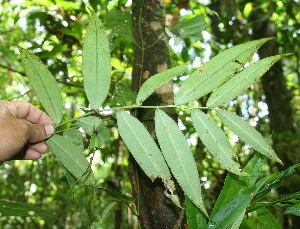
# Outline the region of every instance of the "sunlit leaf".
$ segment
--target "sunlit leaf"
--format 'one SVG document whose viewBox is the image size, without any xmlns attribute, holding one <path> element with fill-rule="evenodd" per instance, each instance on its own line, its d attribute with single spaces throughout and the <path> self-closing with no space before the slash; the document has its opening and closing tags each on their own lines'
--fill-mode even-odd
<svg viewBox="0 0 300 229">
<path fill-rule="evenodd" d="M 40 206 L 30 205 L 25 203 L 11 202 L 13 201 L 4 200 L 0 200 L 0 213 L 1 217 L 6 216 L 11 216 L 18 217 L 16 216 L 27 217 L 36 217 L 38 216 L 44 219 L 49 219 L 49 220 L 57 217 L 57 215 L 53 212 L 49 211 L 49 209 L 43 209 L 42 210 Z"/>
<path fill-rule="evenodd" d="M 165 159 L 167 163 L 170 168 L 173 175 L 185 193 L 194 204 L 207 216 L 202 197 L 201 190 L 200 181 L 196 164 L 191 151 L 187 143 L 186 139 L 175 122 L 163 111 L 158 109 L 155 113 L 155 128 L 159 144 Z"/>
<path fill-rule="evenodd" d="M 180 35 L 182 38 L 186 38 L 192 35 L 196 35 L 199 34 L 209 26 L 207 22 L 206 22 L 203 13 L 202 15 L 198 15 L 193 17 L 189 19 L 183 20 L 178 23 L 171 29 L 172 31 L 172 32 L 180 34 Z"/>
<path fill-rule="evenodd" d="M 102 121 L 99 117 L 91 116 L 89 117 L 83 117 L 79 118 L 75 124 L 75 126 L 82 127 L 85 132 L 86 133 L 91 136 L 99 125 L 103 122 Z"/>
<path fill-rule="evenodd" d="M 49 147 L 51 151 L 56 157 L 63 165 L 78 181 L 82 182 L 87 185 L 94 185 L 94 183 L 93 174 L 90 168 L 90 164 L 89 163 L 82 152 L 80 152 L 78 148 L 66 138 L 62 136 L 58 135 L 54 135 L 50 138 L 46 142 Z"/>
<path fill-rule="evenodd" d="M 107 219 L 107 217 L 111 216 L 112 213 L 113 215 L 113 209 L 117 204 L 118 203 L 114 201 L 114 202 L 109 203 L 104 209 L 102 213 L 102 218 L 101 216 L 102 222 L 103 227 L 105 224 L 106 226 L 105 222 Z"/>
<path fill-rule="evenodd" d="M 245 210 L 241 212 L 239 216 L 235 219 L 233 223 L 230 227 L 229 229 L 239 229 L 245 215 L 246 209 L 243 209 Z"/>
<path fill-rule="evenodd" d="M 252 126 L 246 121 L 231 112 L 225 111 L 221 111 L 221 110 L 217 112 L 222 122 L 230 129 L 247 144 L 251 146 L 256 150 L 262 154 L 266 156 L 279 162 L 281 162 L 281 161 L 277 156 L 273 149 L 272 149 L 268 143 L 260 133 Z"/>
<path fill-rule="evenodd" d="M 84 88 L 88 99 L 92 108 L 97 110 L 101 106 L 105 99 L 108 93 L 110 85 L 111 77 L 111 71 L 110 52 L 109 43 L 107 38 L 103 27 L 97 15 L 93 13 L 90 20 L 86 35 L 84 39 L 82 63 L 83 67 L 82 71 L 84 84 Z"/>
<path fill-rule="evenodd" d="M 50 117 L 56 124 L 60 123 L 63 113 L 63 103 L 58 85 L 54 77 L 47 68 L 40 60 L 40 59 L 33 54 L 21 48 L 21 58 L 27 75 L 31 86 L 39 100 Z"/>
<path fill-rule="evenodd" d="M 240 165 L 236 162 L 234 160 L 236 157 L 230 144 L 225 134 L 212 118 L 201 111 L 197 110 L 193 110 L 191 114 L 192 114 L 192 118 L 193 124 L 201 140 L 210 153 L 213 155 L 214 159 L 222 165 L 229 171 L 233 173 L 238 175 L 242 175 L 240 171 Z"/>
<path fill-rule="evenodd" d="M 167 70 L 165 71 L 152 76 L 142 84 L 142 85 L 137 96 L 136 103 L 140 104 L 147 98 L 156 90 L 176 76 L 186 71 L 188 66 L 189 65 L 185 64 Z"/>
<path fill-rule="evenodd" d="M 222 206 L 211 218 L 210 216 L 210 221 L 208 225 L 208 228 L 213 229 L 219 229 L 228 228 L 232 223 L 238 219 L 243 211 L 244 211 L 251 202 L 253 198 L 258 192 L 261 187 L 265 184 L 266 180 L 267 179 L 262 179 L 256 183 L 256 185 L 241 191 L 232 198 L 231 199 L 227 204 Z"/>
<path fill-rule="evenodd" d="M 206 229 L 207 227 L 207 219 L 205 215 L 199 210 L 199 208 L 194 205 L 186 195 L 185 197 L 186 215 L 188 227 L 190 229 Z"/>
<path fill-rule="evenodd" d="M 268 71 L 270 67 L 285 55 L 275 55 L 277 56 L 268 57 L 261 60 L 251 65 L 234 76 L 230 79 L 224 84 L 213 92 L 209 98 L 206 105 L 209 107 L 216 107 L 230 101 L 239 95 L 252 85 L 252 84 L 266 72 Z"/>
<path fill-rule="evenodd" d="M 117 114 L 117 120 L 119 132 L 126 145 L 137 162 L 143 170 L 148 177 L 153 181 L 158 177 L 162 179 L 165 184 L 173 186 L 173 182 L 170 181 L 171 174 L 161 152 L 151 136 L 142 123 L 137 119 L 124 111 L 118 111 Z M 169 188 L 174 191 L 174 186 Z"/>
<path fill-rule="evenodd" d="M 265 208 L 262 208 L 257 210 L 258 223 L 262 228 L 269 229 L 280 229 L 282 228 L 278 221 L 277 220 L 271 212 Z"/>
<path fill-rule="evenodd" d="M 175 104 L 178 105 L 184 104 L 195 100 L 205 95 L 221 85 L 229 78 L 233 75 L 244 65 L 248 62 L 260 46 L 271 38 L 265 38 L 263 39 L 257 40 L 238 45 L 224 51 L 214 57 L 197 70 L 193 72 L 187 80 L 183 83 L 178 92 L 175 98 Z"/>
<path fill-rule="evenodd" d="M 228 204 L 241 190 L 244 190 L 253 186 L 260 175 L 261 170 L 264 163 L 263 156 L 259 154 L 257 154 L 253 156 L 253 158 L 247 163 L 248 164 L 244 167 L 243 172 L 247 173 L 251 176 L 238 176 L 232 173 L 228 173 L 224 182 L 224 184 L 221 192 L 214 207 L 210 217 L 213 217 L 220 209 L 221 208 Z"/>
</svg>

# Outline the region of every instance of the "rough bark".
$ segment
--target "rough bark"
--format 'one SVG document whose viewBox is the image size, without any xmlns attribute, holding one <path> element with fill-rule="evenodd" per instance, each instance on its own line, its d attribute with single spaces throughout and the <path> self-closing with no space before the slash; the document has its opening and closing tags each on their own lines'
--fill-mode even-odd
<svg viewBox="0 0 300 229">
<path fill-rule="evenodd" d="M 167 70 L 170 66 L 170 60 L 167 37 L 164 31 L 165 24 L 164 7 L 160 0 L 136 0 L 132 2 L 132 13 L 134 48 L 134 60 L 132 78 L 132 88 L 137 93 L 142 83 L 154 74 Z M 164 194 L 165 189 L 163 183 L 158 179 L 153 182 L 149 179 L 131 157 L 129 167 L 129 175 L 132 186 L 132 191 L 138 211 L 141 228 L 184 228 L 184 211 L 175 206 Z M 172 82 L 169 82 L 142 104 L 145 105 L 162 105 L 173 104 L 173 89 Z M 139 109 L 135 114 L 138 119 L 143 122 L 146 127 L 153 137 L 155 137 L 154 128 L 154 110 L 148 109 Z M 174 110 L 166 111 L 174 118 L 176 118 Z M 183 194 L 181 191 L 177 193 L 183 203 Z"/>
</svg>

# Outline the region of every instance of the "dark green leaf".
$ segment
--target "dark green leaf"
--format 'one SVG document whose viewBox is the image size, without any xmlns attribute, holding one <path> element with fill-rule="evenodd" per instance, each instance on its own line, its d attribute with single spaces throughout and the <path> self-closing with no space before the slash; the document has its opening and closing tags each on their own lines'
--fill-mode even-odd
<svg viewBox="0 0 300 229">
<path fill-rule="evenodd" d="M 257 210 L 258 224 L 261 225 L 262 228 L 267 229 L 280 229 L 282 228 L 278 221 L 276 219 L 272 214 L 270 211 L 265 208 L 262 208 Z"/>
<path fill-rule="evenodd" d="M 251 176 L 238 176 L 234 174 L 230 173 L 227 174 L 221 193 L 218 198 L 211 215 L 212 218 L 220 209 L 221 208 L 225 206 L 241 191 L 251 187 L 254 185 L 259 176 L 264 162 L 263 157 L 262 155 L 257 154 L 253 156 L 253 158 L 247 163 L 248 164 L 244 167 L 243 172 L 247 173 Z"/>
<path fill-rule="evenodd" d="M 203 13 L 202 15 L 198 15 L 193 17 L 189 19 L 183 20 L 178 23 L 172 28 L 172 32 L 179 34 L 182 38 L 186 38 L 192 35 L 196 35 L 200 33 L 204 30 L 209 26 L 207 22 L 206 22 Z"/>
<path fill-rule="evenodd" d="M 188 228 L 191 229 L 206 229 L 207 227 L 207 218 L 199 209 L 199 208 L 195 206 L 187 196 L 185 196 L 186 215 L 187 219 Z"/>
</svg>

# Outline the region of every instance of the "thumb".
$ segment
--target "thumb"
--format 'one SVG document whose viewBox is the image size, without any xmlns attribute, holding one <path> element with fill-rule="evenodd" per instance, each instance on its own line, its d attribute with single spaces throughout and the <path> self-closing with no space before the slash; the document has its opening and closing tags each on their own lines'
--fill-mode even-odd
<svg viewBox="0 0 300 229">
<path fill-rule="evenodd" d="M 44 124 L 46 125 L 40 124 L 34 124 L 28 123 L 29 130 L 29 136 L 28 140 L 31 144 L 32 143 L 40 142 L 50 137 L 54 134 L 55 129 L 53 125 L 51 124 Z"/>
</svg>

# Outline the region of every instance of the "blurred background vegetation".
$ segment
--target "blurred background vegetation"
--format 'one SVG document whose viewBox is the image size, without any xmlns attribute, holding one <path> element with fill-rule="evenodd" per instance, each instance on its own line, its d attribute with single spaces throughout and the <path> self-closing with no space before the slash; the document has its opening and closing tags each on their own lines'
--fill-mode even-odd
<svg viewBox="0 0 300 229">
<path fill-rule="evenodd" d="M 270 162 L 264 169 L 266 174 L 287 168 L 300 161 L 300 89 L 300 2 L 295 0 L 258 0 L 254 1 L 232 0 L 225 1 L 209 0 L 163 0 L 162 8 L 165 5 L 167 31 L 169 35 L 169 48 L 172 66 L 188 62 L 191 68 L 196 68 L 226 48 L 248 41 L 264 37 L 274 37 L 274 40 L 264 45 L 257 54 L 260 58 L 280 53 L 290 53 L 294 54 L 279 62 L 244 94 L 230 103 L 230 109 L 246 119 L 271 141 L 276 152 L 284 162 L 283 166 Z M 82 54 L 82 41 L 88 24 L 89 14 L 87 9 L 91 8 L 98 14 L 104 25 L 111 43 L 112 69 L 112 83 L 109 96 L 103 107 L 118 104 L 128 105 L 132 102 L 131 79 L 133 64 L 133 51 L 135 40 L 132 35 L 131 14 L 131 7 L 133 3 L 129 0 L 79 0 L 75 1 L 53 0 L 34 1 L 18 0 L 0 0 L 0 99 L 26 101 L 41 107 L 29 84 L 20 61 L 17 45 L 31 50 L 44 62 L 60 84 L 65 105 L 64 118 L 66 120 L 80 116 L 87 103 L 83 89 L 81 72 Z M 90 226 L 97 228 L 138 228 L 138 223 L 133 211 L 126 205 L 115 201 L 104 191 L 87 189 L 81 186 L 70 187 L 62 169 L 53 155 L 49 153 L 38 161 L 10 161 L 0 167 L 0 199 L 32 204 L 56 215 L 48 218 L 38 217 L 0 216 L 0 228 L 86 228 Z M 95 154 L 92 164 L 92 168 L 97 179 L 104 187 L 131 196 L 131 187 L 127 173 L 128 161 L 128 151 L 119 137 L 114 119 L 108 119 L 107 126 L 108 139 Z M 221 190 L 226 173 L 208 154 L 196 135 L 187 113 L 179 111 L 179 123 L 190 144 L 197 162 L 203 184 L 205 200 L 210 212 Z M 203 30 L 187 34 L 184 29 L 172 29 L 178 22 L 203 14 L 203 20 L 210 25 Z M 281 195 L 299 191 L 299 171 L 286 181 L 280 189 L 276 190 L 269 195 L 270 201 Z M 231 137 L 231 141 L 243 165 L 249 160 L 247 156 L 253 153 L 252 149 L 238 140 L 232 133 L 228 133 Z M 284 228 L 288 228 L 293 217 L 284 217 L 279 208 L 274 206 L 271 210 L 281 222 Z M 206 101 L 205 97 L 197 101 L 201 107 Z M 293 228 L 299 228 L 299 222 L 294 218 Z M 184 78 L 175 79 L 175 87 Z M 88 136 L 83 135 L 83 147 Z M 85 152 L 87 156 L 91 153 Z"/>
</svg>

